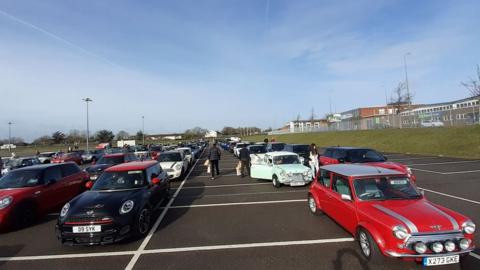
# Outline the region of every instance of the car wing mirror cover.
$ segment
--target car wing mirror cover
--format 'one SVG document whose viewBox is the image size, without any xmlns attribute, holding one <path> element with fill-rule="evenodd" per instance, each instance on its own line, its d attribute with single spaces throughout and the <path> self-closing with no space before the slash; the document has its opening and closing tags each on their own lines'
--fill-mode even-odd
<svg viewBox="0 0 480 270">
<path fill-rule="evenodd" d="M 156 185 L 160 184 L 161 180 L 157 177 L 153 178 L 151 181 L 152 185 Z"/>
<path fill-rule="evenodd" d="M 94 183 L 93 181 L 87 181 L 85 184 L 85 188 L 89 190 L 93 187 Z"/>
<path fill-rule="evenodd" d="M 352 200 L 351 196 L 346 194 L 342 194 L 341 197 L 342 200 L 345 201 L 352 201 Z"/>
</svg>

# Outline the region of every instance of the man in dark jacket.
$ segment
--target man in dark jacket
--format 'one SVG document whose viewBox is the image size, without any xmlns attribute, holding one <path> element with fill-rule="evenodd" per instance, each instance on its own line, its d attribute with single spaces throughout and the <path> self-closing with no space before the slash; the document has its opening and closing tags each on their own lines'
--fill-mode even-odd
<svg viewBox="0 0 480 270">
<path fill-rule="evenodd" d="M 215 172 L 216 170 L 217 176 L 220 174 L 219 169 L 219 161 L 221 158 L 221 150 L 217 147 L 217 143 L 215 141 L 212 146 L 208 149 L 207 157 L 210 163 L 211 169 L 211 176 L 212 174 L 211 180 L 214 180 L 215 178 Z"/>
<path fill-rule="evenodd" d="M 241 162 L 241 169 L 240 167 L 241 173 L 241 174 L 242 179 L 245 175 L 245 171 L 247 171 L 247 174 L 250 175 L 250 152 L 247 147 L 245 147 L 241 149 L 239 153 L 239 158 Z"/>
</svg>

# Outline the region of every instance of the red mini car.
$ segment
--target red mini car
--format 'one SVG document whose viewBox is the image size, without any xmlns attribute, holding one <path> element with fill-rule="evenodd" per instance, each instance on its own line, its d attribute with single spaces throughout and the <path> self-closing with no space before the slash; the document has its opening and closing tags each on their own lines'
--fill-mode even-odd
<svg viewBox="0 0 480 270">
<path fill-rule="evenodd" d="M 0 179 L 0 230 L 4 230 L 10 228 L 15 229 L 27 225 L 37 217 L 59 209 L 67 202 L 85 190 L 85 184 L 89 179 L 87 173 L 80 170 L 80 169 L 75 163 L 63 163 L 61 164 L 50 164 L 30 166 L 12 171 L 8 173 Z"/>
<path fill-rule="evenodd" d="M 415 181 L 416 179 L 412 172 L 410 168 L 403 164 L 395 162 L 390 162 L 384 155 L 373 149 L 366 148 L 348 147 L 327 147 L 319 158 L 320 166 L 325 165 L 337 164 L 344 163 L 359 163 L 399 171 L 405 174 L 408 174 L 411 179 Z"/>
<path fill-rule="evenodd" d="M 412 180 L 405 174 L 392 170 L 370 166 L 350 164 L 320 166 L 320 175 L 311 185 L 308 198 L 309 209 L 313 214 L 325 213 L 350 233 L 358 240 L 362 253 L 367 260 L 375 264 L 380 263 L 385 256 L 389 257 L 409 259 L 421 262 L 426 266 L 458 263 L 462 255 L 467 254 L 474 249 L 473 240 L 473 235 L 475 231 L 475 224 L 468 218 L 447 208 L 429 202 L 417 188 Z"/>
<path fill-rule="evenodd" d="M 79 165 L 83 164 L 83 160 L 80 153 L 78 152 L 73 152 L 69 153 L 63 153 L 59 154 L 52 159 L 51 162 L 52 163 L 59 163 L 70 162 L 74 162 Z"/>
</svg>

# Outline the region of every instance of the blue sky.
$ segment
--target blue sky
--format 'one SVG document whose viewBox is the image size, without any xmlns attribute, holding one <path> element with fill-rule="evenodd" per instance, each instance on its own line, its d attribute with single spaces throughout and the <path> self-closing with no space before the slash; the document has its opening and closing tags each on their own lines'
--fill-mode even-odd
<svg viewBox="0 0 480 270">
<path fill-rule="evenodd" d="M 7 121 L 14 121 L 14 135 L 29 140 L 58 130 L 85 129 L 85 106 L 81 98 L 91 97 L 91 129 L 126 130 L 133 133 L 141 128 L 141 116 L 145 115 L 146 133 L 182 131 L 195 126 L 217 129 L 227 126 L 243 126 L 278 127 L 299 114 L 306 118 L 313 107 L 317 116 L 322 117 L 329 111 L 329 96 L 335 110 L 339 112 L 362 106 L 381 105 L 385 103 L 385 87 L 389 97 L 397 83 L 404 79 L 403 56 L 408 52 L 409 79 L 415 102 L 422 103 L 438 102 L 466 97 L 469 93 L 459 83 L 474 75 L 476 64 L 480 64 L 480 35 L 477 30 L 480 23 L 480 1 L 286 1 L 277 0 L 169 1 L 94 1 L 52 0 L 34 1 L 0 0 L 0 123 L 5 123 L 0 130 L 0 138 L 7 137 Z"/>
</svg>

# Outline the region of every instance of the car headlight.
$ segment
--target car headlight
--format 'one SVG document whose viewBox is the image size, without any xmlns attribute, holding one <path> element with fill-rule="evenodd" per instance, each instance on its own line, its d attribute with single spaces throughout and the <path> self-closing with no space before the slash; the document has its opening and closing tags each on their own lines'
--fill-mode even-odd
<svg viewBox="0 0 480 270">
<path fill-rule="evenodd" d="M 288 172 L 287 175 L 288 177 L 292 177 L 293 175 L 293 173 L 292 172 Z"/>
<path fill-rule="evenodd" d="M 442 243 L 438 242 L 434 242 L 431 246 L 432 251 L 436 252 L 434 253 L 439 253 L 443 251 L 444 249 L 444 247 Z"/>
<path fill-rule="evenodd" d="M 13 197 L 9 196 L 5 197 L 1 199 L 0 200 L 0 209 L 3 209 L 7 207 L 12 203 L 13 199 Z"/>
<path fill-rule="evenodd" d="M 287 175 L 285 171 L 283 169 L 280 173 L 280 176 L 285 177 Z"/>
<path fill-rule="evenodd" d="M 471 221 L 466 221 L 468 222 L 463 223 L 462 228 L 463 232 L 467 234 L 472 234 L 474 233 L 476 229 L 476 225 Z"/>
<path fill-rule="evenodd" d="M 134 202 L 132 200 L 128 200 L 124 202 L 121 207 L 119 211 L 120 213 L 121 214 L 126 214 L 130 212 L 133 208 L 134 206 Z"/>
<path fill-rule="evenodd" d="M 461 239 L 459 242 L 459 246 L 461 250 L 465 250 L 469 248 L 471 243 L 472 242 L 468 239 L 464 238 L 465 239 Z"/>
<path fill-rule="evenodd" d="M 176 170 L 181 170 L 182 168 L 182 164 L 177 164 L 175 167 Z"/>
<path fill-rule="evenodd" d="M 68 204 L 67 202 L 62 208 L 60 214 L 61 217 L 67 216 L 65 215 L 68 213 L 70 206 L 69 202 Z"/>
<path fill-rule="evenodd" d="M 412 171 L 410 167 L 406 167 L 406 169 L 407 173 L 411 175 L 412 173 Z"/>
<path fill-rule="evenodd" d="M 415 251 L 420 254 L 424 254 L 427 250 L 427 247 L 425 243 L 421 242 L 417 242 L 414 246 Z"/>
<path fill-rule="evenodd" d="M 400 225 L 393 227 L 393 233 L 396 238 L 400 240 L 402 240 L 406 239 L 409 235 L 409 234 L 407 230 L 404 226 Z"/>
</svg>

